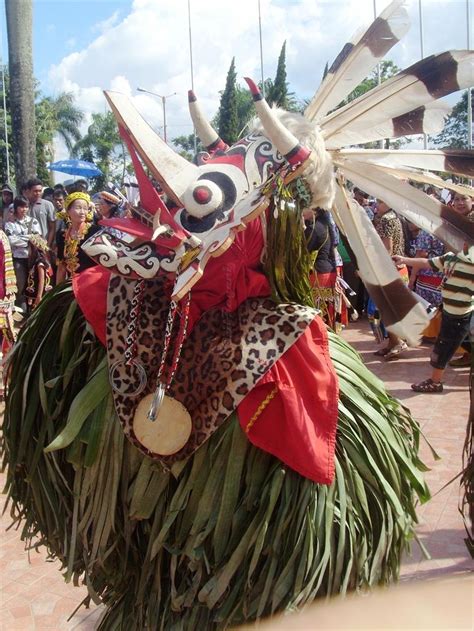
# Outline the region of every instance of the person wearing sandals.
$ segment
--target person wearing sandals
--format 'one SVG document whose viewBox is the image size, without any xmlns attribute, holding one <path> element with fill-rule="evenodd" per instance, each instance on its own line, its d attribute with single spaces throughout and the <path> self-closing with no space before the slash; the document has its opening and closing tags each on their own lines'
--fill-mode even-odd
<svg viewBox="0 0 474 631">
<path fill-rule="evenodd" d="M 474 222 L 474 211 L 473 207 L 474 203 L 474 199 L 468 195 L 464 195 L 459 192 L 455 192 L 452 197 L 452 206 L 455 211 L 467 217 L 470 221 Z M 458 350 L 460 354 L 458 357 L 454 357 L 449 363 L 450 366 L 455 367 L 467 367 L 471 365 L 472 359 L 472 346 L 467 336 Z"/>
<path fill-rule="evenodd" d="M 440 332 L 434 345 L 430 360 L 432 371 L 431 377 L 419 383 L 411 385 L 412 391 L 426 393 L 439 393 L 443 391 L 443 377 L 445 368 L 468 333 L 470 328 L 470 322 L 474 309 L 474 245 L 456 254 L 450 252 L 434 258 L 419 258 L 409 259 L 402 256 L 392 256 L 393 260 L 397 264 L 409 263 L 413 268 L 418 269 L 430 268 L 434 270 L 443 271 L 445 277 L 441 287 L 442 299 L 442 316 Z"/>
<path fill-rule="evenodd" d="M 374 221 L 374 226 L 382 241 L 385 247 L 391 256 L 396 255 L 402 256 L 405 252 L 405 242 L 403 228 L 400 218 L 384 201 L 379 199 L 376 206 L 376 213 Z M 388 342 L 386 346 L 376 351 L 375 354 L 382 357 L 387 361 L 398 359 L 401 353 L 408 348 L 407 344 L 401 338 L 390 332 L 386 331 L 386 335 Z M 408 285 L 409 278 L 406 263 L 397 265 L 399 273 L 406 285 Z M 376 310 L 376 306 L 370 298 L 367 310 L 369 315 Z"/>
</svg>

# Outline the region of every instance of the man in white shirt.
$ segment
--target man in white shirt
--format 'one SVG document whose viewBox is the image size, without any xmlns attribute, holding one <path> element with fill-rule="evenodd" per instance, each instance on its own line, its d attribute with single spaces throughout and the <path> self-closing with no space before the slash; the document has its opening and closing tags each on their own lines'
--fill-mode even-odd
<svg viewBox="0 0 474 631">
<path fill-rule="evenodd" d="M 41 236 L 46 239 L 50 248 L 54 247 L 55 237 L 56 216 L 54 207 L 52 203 L 46 200 L 42 199 L 43 185 L 41 181 L 37 178 L 32 178 L 25 183 L 25 195 L 29 202 L 30 206 L 30 216 L 37 220 L 41 229 Z"/>
<path fill-rule="evenodd" d="M 13 203 L 14 208 L 12 220 L 6 223 L 4 229 L 9 239 L 12 253 L 13 263 L 17 284 L 17 295 L 15 304 L 24 312 L 26 312 L 26 299 L 24 293 L 26 286 L 28 276 L 29 238 L 32 234 L 40 234 L 40 223 L 34 218 L 28 215 L 28 200 L 23 197 L 16 197 Z"/>
</svg>

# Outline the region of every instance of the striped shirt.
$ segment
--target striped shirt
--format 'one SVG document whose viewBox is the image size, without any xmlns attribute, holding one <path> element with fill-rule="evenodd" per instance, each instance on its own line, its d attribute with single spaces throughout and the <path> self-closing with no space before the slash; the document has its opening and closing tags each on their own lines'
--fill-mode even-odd
<svg viewBox="0 0 474 631">
<path fill-rule="evenodd" d="M 474 247 L 471 247 L 467 253 L 463 252 L 456 254 L 449 252 L 441 256 L 429 259 L 429 263 L 432 268 L 443 272 L 445 276 L 441 291 L 443 300 L 443 308 L 447 313 L 457 316 L 462 316 L 467 315 L 474 310 Z"/>
</svg>

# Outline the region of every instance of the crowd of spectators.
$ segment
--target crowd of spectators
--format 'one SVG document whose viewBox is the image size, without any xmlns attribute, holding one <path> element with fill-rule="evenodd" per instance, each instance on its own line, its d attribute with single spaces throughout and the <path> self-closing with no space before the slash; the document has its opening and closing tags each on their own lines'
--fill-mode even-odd
<svg viewBox="0 0 474 631">
<path fill-rule="evenodd" d="M 445 245 L 434 236 L 418 228 L 397 214 L 382 200 L 372 200 L 362 191 L 354 188 L 353 197 L 365 210 L 395 264 L 402 279 L 417 295 L 434 317 L 423 333 L 425 341 L 434 343 L 430 361 L 432 370 L 430 378 L 411 386 L 414 391 L 429 393 L 442 392 L 444 371 L 448 363 L 457 367 L 472 365 L 471 344 L 469 340 L 474 297 L 474 262 L 471 249 L 456 253 L 446 252 Z M 386 361 L 397 359 L 409 348 L 405 341 L 385 330 L 375 303 L 368 297 L 354 270 L 358 265 L 354 259 L 348 267 L 350 279 L 346 278 L 357 294 L 355 300 L 351 298 L 357 309 L 366 312 L 378 342 L 385 344 L 374 352 Z M 473 198 L 459 190 L 451 192 L 447 198 L 438 196 L 435 189 L 430 187 L 426 192 L 434 198 L 449 205 L 458 213 L 474 222 Z M 345 264 L 342 269 L 343 276 L 346 268 Z"/>
<path fill-rule="evenodd" d="M 86 180 L 78 180 L 66 186 L 58 184 L 53 187 L 45 187 L 39 178 L 31 178 L 21 187 L 18 196 L 10 185 L 6 184 L 2 187 L 2 211 L 0 217 L 0 227 L 4 235 L 8 238 L 16 281 L 15 319 L 19 321 L 29 314 L 39 303 L 46 292 L 56 283 L 60 282 L 74 273 L 95 264 L 82 250 L 79 245 L 98 228 L 98 221 L 103 217 L 110 217 L 119 212 L 122 200 L 111 192 L 103 191 L 91 199 L 87 193 L 88 185 Z"/>
<path fill-rule="evenodd" d="M 16 319 L 21 320 L 37 306 L 46 292 L 55 284 L 95 263 L 81 250 L 81 243 L 98 229 L 98 220 L 126 212 L 121 198 L 109 191 L 103 191 L 91 199 L 87 193 L 87 181 L 79 180 L 66 187 L 61 184 L 46 188 L 38 178 L 32 178 L 22 186 L 18 196 L 7 183 L 2 188 L 1 236 L 9 241 L 16 280 Z M 380 347 L 374 353 L 387 361 L 398 359 L 408 348 L 406 342 L 385 329 L 376 305 L 369 297 L 358 274 L 357 262 L 344 235 L 338 231 L 330 212 L 318 209 L 304 214 L 305 236 L 309 251 L 314 252 L 315 262 L 311 280 L 316 304 L 321 310 L 329 326 L 337 331 L 362 316 L 367 316 Z M 442 313 L 446 308 L 446 287 L 450 288 L 448 276 L 453 274 L 449 267 L 453 260 L 436 237 L 421 230 L 401 217 L 382 200 L 371 199 L 364 191 L 354 187 L 353 197 L 366 213 L 395 264 L 403 281 L 428 305 Z M 462 356 L 452 361 L 457 365 L 468 365 L 470 361 L 470 347 L 467 341 L 467 324 L 472 308 L 472 281 L 464 279 L 455 291 L 463 293 L 467 307 L 463 308 L 463 324 L 456 337 L 456 349 L 442 350 L 442 360 L 432 360 L 432 366 L 442 370 L 462 342 L 464 347 Z M 474 221 L 473 199 L 461 192 L 453 192 L 448 199 L 438 198 L 435 188 L 429 188 L 426 193 L 451 205 L 454 210 Z M 440 391 L 440 380 L 432 379 L 421 385 L 423 391 Z M 437 339 L 439 328 L 432 324 L 424 333 L 427 339 Z M 439 357 L 439 343 L 434 352 Z M 436 317 L 432 323 L 442 320 Z"/>
<path fill-rule="evenodd" d="M 382 200 L 372 199 L 363 191 L 355 187 L 352 196 L 367 215 L 396 266 L 401 279 L 418 297 L 432 317 L 423 335 L 425 341 L 434 343 L 430 361 L 432 369 L 431 377 L 420 383 L 411 385 L 413 390 L 421 392 L 443 392 L 442 378 L 447 364 L 460 367 L 471 365 L 471 346 L 469 340 L 469 330 L 473 304 L 474 282 L 474 263 L 471 252 L 447 253 L 441 241 L 401 217 Z M 408 344 L 385 328 L 376 304 L 368 295 L 357 271 L 357 262 L 344 235 L 339 233 L 329 212 L 317 209 L 316 213 L 309 211 L 305 213 L 305 232 L 309 250 L 315 253 L 315 269 L 312 279 L 315 302 L 329 326 L 337 331 L 362 314 L 367 316 L 377 342 L 381 345 L 374 353 L 386 361 L 396 360 L 408 350 Z M 431 186 L 426 193 L 444 204 L 448 204 L 458 213 L 474 221 L 473 199 L 461 190 L 438 193 Z M 458 350 L 460 357 L 453 358 Z"/>
</svg>

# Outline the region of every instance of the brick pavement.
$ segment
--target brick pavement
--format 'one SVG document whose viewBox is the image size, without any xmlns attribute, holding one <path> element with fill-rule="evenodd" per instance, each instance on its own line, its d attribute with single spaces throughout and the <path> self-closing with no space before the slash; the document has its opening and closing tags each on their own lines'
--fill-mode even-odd
<svg viewBox="0 0 474 631">
<path fill-rule="evenodd" d="M 446 391 L 440 395 L 415 394 L 410 389 L 409 384 L 427 377 L 430 348 L 426 346 L 407 351 L 404 357 L 394 362 L 387 363 L 373 355 L 375 345 L 366 321 L 352 325 L 343 335 L 362 355 L 367 364 L 386 384 L 389 390 L 409 407 L 436 451 L 441 457 L 441 461 L 434 461 L 426 445 L 422 444 L 422 458 L 431 469 L 427 474 L 427 479 L 434 497 L 428 504 L 419 508 L 418 513 L 420 520 L 418 535 L 431 554 L 431 559 L 424 559 L 418 546 L 414 543 L 412 556 L 405 556 L 401 572 L 401 581 L 422 580 L 465 574 L 472 569 L 472 562 L 463 541 L 464 533 L 462 520 L 457 510 L 458 500 L 458 486 L 455 482 L 443 490 L 443 486 L 459 472 L 461 465 L 461 455 L 469 404 L 467 387 L 468 381 L 468 369 L 448 369 L 446 376 Z M 100 608 L 81 609 L 70 618 L 72 613 L 86 594 L 85 588 L 65 584 L 57 562 L 48 560 L 44 551 L 26 553 L 17 530 L 7 530 L 9 519 L 7 512 L 0 520 L 0 628 L 4 631 L 30 631 L 43 629 L 93 631 L 100 616 Z M 5 502 L 2 495 L 1 511 Z M 3 486 L 4 475 L 0 481 Z"/>
<path fill-rule="evenodd" d="M 442 488 L 460 472 L 462 464 L 462 450 L 465 438 L 469 407 L 468 380 L 469 368 L 447 368 L 445 375 L 445 386 L 443 394 L 419 394 L 412 391 L 409 385 L 430 376 L 429 356 L 431 351 L 431 345 L 423 345 L 415 349 L 408 349 L 399 360 L 388 362 L 373 355 L 376 345 L 365 321 L 351 325 L 343 337 L 354 345 L 362 356 L 366 365 L 385 382 L 387 389 L 407 406 L 418 421 L 424 434 L 441 459 L 436 462 L 425 440 L 421 444 L 421 458 L 430 469 L 425 475 L 433 497 L 428 503 L 418 508 L 419 525 L 417 531 L 419 538 L 430 554 L 431 559 L 424 558 L 419 546 L 414 542 L 411 556 L 405 555 L 401 570 L 401 581 L 432 579 L 473 571 L 473 563 L 464 542 L 465 531 L 462 518 L 458 510 L 459 485 L 456 481 Z"/>
</svg>

